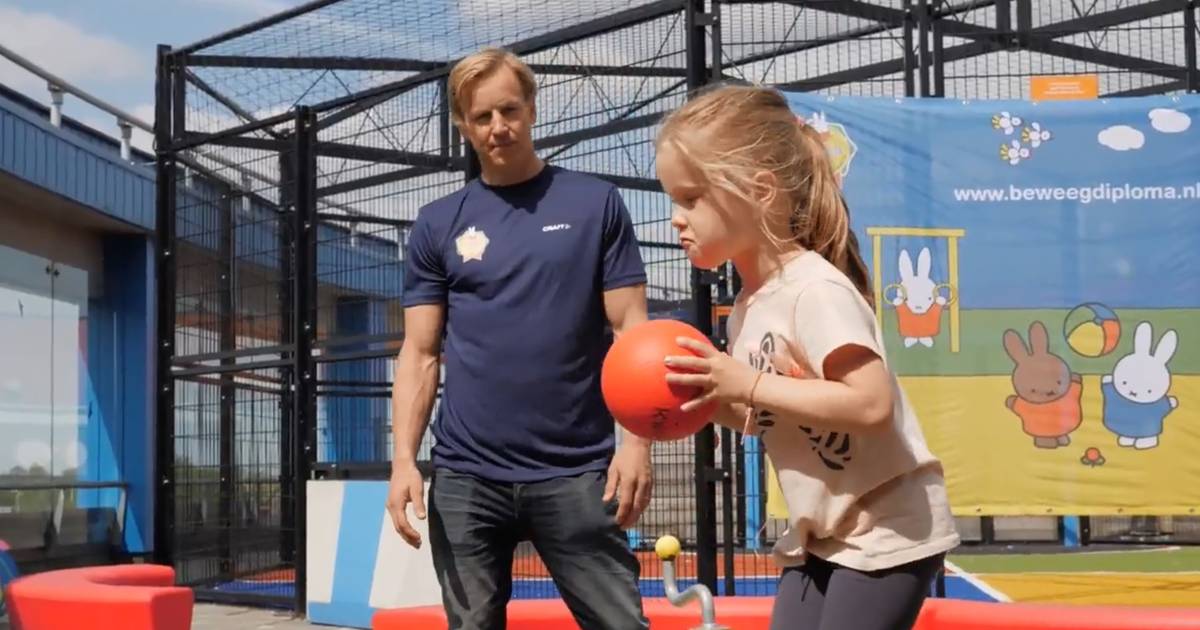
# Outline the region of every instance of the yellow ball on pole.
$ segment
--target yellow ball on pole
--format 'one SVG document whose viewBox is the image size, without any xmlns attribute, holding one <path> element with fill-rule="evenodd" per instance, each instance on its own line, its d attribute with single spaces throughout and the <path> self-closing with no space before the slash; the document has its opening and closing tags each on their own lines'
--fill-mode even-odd
<svg viewBox="0 0 1200 630">
<path fill-rule="evenodd" d="M 675 559 L 681 553 L 681 542 L 674 536 L 667 535 L 659 538 L 656 542 L 655 547 L 655 551 L 659 559 L 663 561 L 667 561 Z"/>
</svg>

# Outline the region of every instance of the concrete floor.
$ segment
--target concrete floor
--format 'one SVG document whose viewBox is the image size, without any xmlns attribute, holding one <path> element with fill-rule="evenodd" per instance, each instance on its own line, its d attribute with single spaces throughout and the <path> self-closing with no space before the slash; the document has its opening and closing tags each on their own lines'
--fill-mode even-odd
<svg viewBox="0 0 1200 630">
<path fill-rule="evenodd" d="M 303 620 L 293 617 L 291 612 L 200 603 L 195 606 L 193 618 L 192 630 L 353 630 L 334 626 L 310 624 Z M 10 630 L 10 624 L 6 621 L 0 620 L 0 630 Z"/>
<path fill-rule="evenodd" d="M 304 629 L 319 630 L 351 630 L 351 629 L 333 626 L 311 624 L 300 618 L 295 618 L 290 611 L 265 610 L 260 608 L 250 608 L 200 603 L 195 608 L 192 630 L 300 630 Z"/>
</svg>

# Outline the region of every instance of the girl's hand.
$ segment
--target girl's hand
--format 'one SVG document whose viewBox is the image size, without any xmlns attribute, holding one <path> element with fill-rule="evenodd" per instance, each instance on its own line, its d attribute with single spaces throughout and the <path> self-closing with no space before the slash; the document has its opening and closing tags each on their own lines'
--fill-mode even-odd
<svg viewBox="0 0 1200 630">
<path fill-rule="evenodd" d="M 666 365 L 671 369 L 685 371 L 680 373 L 670 373 L 666 376 L 668 383 L 675 385 L 698 387 L 703 391 L 701 395 L 681 405 L 681 410 L 686 412 L 704 405 L 713 400 L 724 402 L 748 402 L 758 372 L 748 365 L 713 347 L 681 336 L 676 343 L 700 356 L 674 355 L 666 358 Z"/>
</svg>

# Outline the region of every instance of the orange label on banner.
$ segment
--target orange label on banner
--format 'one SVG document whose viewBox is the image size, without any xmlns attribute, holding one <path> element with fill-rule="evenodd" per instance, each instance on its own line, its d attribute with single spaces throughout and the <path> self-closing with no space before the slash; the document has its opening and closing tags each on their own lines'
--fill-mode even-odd
<svg viewBox="0 0 1200 630">
<path fill-rule="evenodd" d="M 1047 100 L 1066 100 L 1097 99 L 1099 94 L 1099 86 L 1098 75 L 1068 75 L 1036 76 L 1030 77 L 1030 88 L 1032 100 L 1042 101 Z"/>
</svg>

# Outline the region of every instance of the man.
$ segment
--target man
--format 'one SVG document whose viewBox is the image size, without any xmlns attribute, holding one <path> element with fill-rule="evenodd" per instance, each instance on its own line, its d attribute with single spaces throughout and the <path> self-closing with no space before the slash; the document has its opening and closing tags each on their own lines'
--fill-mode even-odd
<svg viewBox="0 0 1200 630">
<path fill-rule="evenodd" d="M 481 176 L 458 191 L 422 207 L 410 234 L 405 269 L 405 340 L 394 372 L 393 411 L 395 450 L 387 507 L 401 536 L 415 548 L 422 543 L 406 512 L 411 502 L 416 518 L 425 518 L 423 482 L 414 462 L 437 391 L 440 355 L 445 352 L 445 387 L 434 434 L 428 517 L 432 553 L 451 629 L 490 630 L 505 627 L 505 609 L 511 594 L 513 552 L 520 539 L 531 540 L 582 629 L 615 630 L 647 628 L 638 587 L 639 566 L 621 530 L 635 522 L 649 502 L 651 487 L 650 443 L 625 432 L 616 448 L 614 426 L 599 391 L 599 371 L 607 346 L 605 322 L 617 333 L 646 320 L 645 273 L 629 215 L 616 187 L 599 179 L 545 164 L 533 150 L 536 84 L 528 67 L 506 50 L 487 49 L 461 60 L 448 77 L 452 119 L 479 156 Z"/>
</svg>

